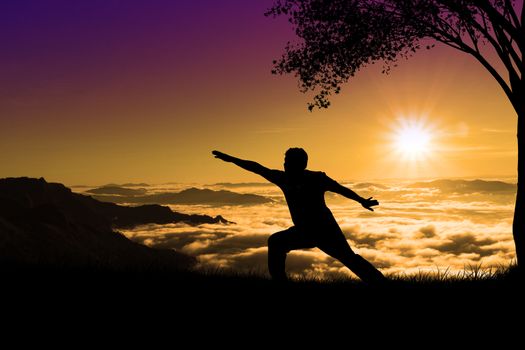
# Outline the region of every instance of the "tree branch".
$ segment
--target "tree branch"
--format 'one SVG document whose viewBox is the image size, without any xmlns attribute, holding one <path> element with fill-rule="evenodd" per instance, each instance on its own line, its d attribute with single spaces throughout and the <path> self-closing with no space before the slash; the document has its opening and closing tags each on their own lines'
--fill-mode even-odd
<svg viewBox="0 0 525 350">
<path fill-rule="evenodd" d="M 466 51 L 462 48 L 462 47 L 458 45 L 454 42 L 447 40 L 443 40 L 443 39 L 436 36 L 434 38 L 435 40 L 440 42 L 450 47 L 466 53 L 470 53 Z"/>
<path fill-rule="evenodd" d="M 436 36 L 435 39 L 449 46 L 471 55 L 479 61 L 489 72 L 495 79 L 502 88 L 516 110 L 518 109 L 518 104 L 512 90 L 507 83 L 494 67 L 488 62 L 486 58 L 482 56 L 480 52 L 469 46 L 463 41 L 462 41 L 460 36 L 455 37 L 444 31 L 441 31 L 437 33 L 444 37 L 442 38 Z M 443 38 L 448 39 L 443 41 Z"/>
<path fill-rule="evenodd" d="M 503 15 L 494 8 L 488 0 L 477 0 L 479 1 L 478 5 L 480 9 L 483 9 L 488 16 L 492 23 L 498 24 L 507 32 L 508 32 L 511 37 L 518 42 L 520 35 L 518 29 Z M 523 11 L 522 13 L 522 20 L 523 18 Z M 522 47 L 519 48 L 523 51 Z"/>
<path fill-rule="evenodd" d="M 478 60 L 491 74 L 502 88 L 512 104 L 515 109 L 518 110 L 519 106 L 518 102 L 512 90 L 507 83 L 501 76 L 493 66 L 480 54 L 473 50 L 470 52 L 468 52 Z"/>
<path fill-rule="evenodd" d="M 516 27 L 520 27 L 521 25 L 518 18 L 514 8 L 512 4 L 511 0 L 505 0 L 505 8 L 506 8 L 508 12 L 512 22 L 514 22 L 514 26 Z"/>
<path fill-rule="evenodd" d="M 498 24 L 493 24 L 493 31 L 497 38 L 494 38 L 488 30 L 488 27 L 486 23 L 485 17 L 482 13 L 483 25 L 481 25 L 476 19 L 472 18 L 467 22 L 470 24 L 482 34 L 489 42 L 495 50 L 498 56 L 509 72 L 510 75 L 515 74 L 515 66 L 520 67 L 522 63 L 522 60 L 517 53 L 514 48 L 511 41 L 507 37 L 503 29 Z M 469 36 L 471 32 L 467 29 Z M 515 65 L 513 65 L 512 60 L 514 61 Z M 479 49 L 475 51 L 479 53 Z"/>
<path fill-rule="evenodd" d="M 476 35 L 471 26 L 466 26 L 466 30 L 473 45 L 475 50 L 478 52 L 479 52 L 478 41 L 478 37 L 477 39 Z"/>
<path fill-rule="evenodd" d="M 471 51 L 475 51 L 475 48 L 472 48 L 462 41 L 459 35 L 455 36 L 450 34 L 450 33 L 440 29 L 435 28 L 435 32 L 440 35 L 434 35 L 433 38 L 438 41 L 448 46 L 463 52 L 470 54 Z"/>
<path fill-rule="evenodd" d="M 498 54 L 502 60 L 506 67 L 509 71 L 509 75 L 515 74 L 517 77 L 517 73 L 515 70 L 516 66 L 519 70 L 522 65 L 522 60 L 514 49 L 513 45 L 509 40 L 507 36 L 501 28 L 495 27 L 494 31 L 497 37 L 498 42 L 502 50 L 501 55 L 498 51 Z M 515 61 L 513 66 L 512 61 Z"/>
<path fill-rule="evenodd" d="M 518 40 L 517 41 L 521 51 L 522 55 L 523 55 L 524 50 L 525 46 L 525 28 L 524 24 L 525 18 L 525 3 L 522 7 L 520 28 L 519 33 L 520 31 L 520 39 Z M 525 67 L 522 66 L 522 68 L 525 68 Z"/>
<path fill-rule="evenodd" d="M 522 34 L 523 34 L 523 21 L 525 21 L 525 3 L 521 8 L 521 21 L 520 25 Z"/>
</svg>

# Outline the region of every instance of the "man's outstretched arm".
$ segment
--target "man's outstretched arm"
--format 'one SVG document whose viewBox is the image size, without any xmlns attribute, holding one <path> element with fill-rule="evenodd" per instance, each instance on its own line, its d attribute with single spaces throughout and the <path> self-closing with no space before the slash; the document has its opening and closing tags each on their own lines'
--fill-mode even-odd
<svg viewBox="0 0 525 350">
<path fill-rule="evenodd" d="M 354 200 L 358 202 L 365 208 L 371 211 L 374 211 L 373 206 L 379 205 L 379 202 L 371 197 L 366 199 L 360 196 L 352 190 L 340 184 L 334 180 L 330 179 L 329 191 L 337 193 L 347 198 Z"/>
<path fill-rule="evenodd" d="M 221 152 L 215 150 L 211 152 L 215 157 L 222 160 L 226 162 L 230 162 L 248 171 L 258 174 L 266 179 L 271 182 L 275 182 L 273 174 L 274 171 L 270 169 L 265 167 L 258 163 L 254 161 L 240 159 Z"/>
</svg>

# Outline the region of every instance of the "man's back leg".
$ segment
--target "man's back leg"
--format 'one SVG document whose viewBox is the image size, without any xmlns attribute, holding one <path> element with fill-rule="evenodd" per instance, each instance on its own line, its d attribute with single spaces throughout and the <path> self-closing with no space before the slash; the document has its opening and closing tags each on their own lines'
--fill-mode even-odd
<svg viewBox="0 0 525 350">
<path fill-rule="evenodd" d="M 368 261 L 361 256 L 355 253 L 351 248 L 341 232 L 341 237 L 333 237 L 333 239 L 324 239 L 318 246 L 322 251 L 338 260 L 342 263 L 358 276 L 362 280 L 367 283 L 373 284 L 387 281 L 383 274 Z"/>
</svg>

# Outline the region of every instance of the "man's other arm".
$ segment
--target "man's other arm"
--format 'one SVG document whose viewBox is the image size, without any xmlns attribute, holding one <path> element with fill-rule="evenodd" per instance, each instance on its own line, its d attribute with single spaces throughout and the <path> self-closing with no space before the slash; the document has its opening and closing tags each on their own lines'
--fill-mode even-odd
<svg viewBox="0 0 525 350">
<path fill-rule="evenodd" d="M 371 211 L 374 211 L 373 206 L 379 205 L 379 202 L 371 197 L 367 199 L 362 197 L 352 190 L 340 184 L 336 181 L 326 176 L 327 182 L 327 189 L 332 192 L 337 193 L 345 197 L 356 201 L 362 205 L 365 208 Z"/>
<path fill-rule="evenodd" d="M 254 161 L 240 159 L 224 153 L 215 150 L 211 152 L 215 157 L 222 160 L 226 162 L 230 162 L 246 170 L 257 174 L 263 177 L 267 180 L 273 183 L 277 182 L 276 175 L 279 171 L 269 169 Z"/>
</svg>

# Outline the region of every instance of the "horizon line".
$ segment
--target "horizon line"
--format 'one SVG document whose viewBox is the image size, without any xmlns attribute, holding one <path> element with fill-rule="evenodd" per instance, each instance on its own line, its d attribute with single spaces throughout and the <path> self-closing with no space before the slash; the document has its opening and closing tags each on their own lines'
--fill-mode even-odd
<svg viewBox="0 0 525 350">
<path fill-rule="evenodd" d="M 347 179 L 337 180 L 338 182 L 345 183 L 358 183 L 381 182 L 397 182 L 418 181 L 451 180 L 490 180 L 494 181 L 504 179 L 511 179 L 517 181 L 517 175 L 499 174 L 501 175 L 488 175 L 465 176 L 449 176 L 427 177 L 419 177 L 401 178 L 397 177 L 387 178 L 357 179 Z M 214 186 L 219 186 L 225 184 L 239 185 L 240 184 L 257 184 L 255 185 L 264 184 L 273 185 L 269 182 L 265 181 L 230 181 L 208 182 L 190 182 L 178 181 L 156 182 L 151 182 L 144 180 L 138 180 L 134 181 L 113 181 L 95 185 L 91 184 L 69 184 L 65 182 L 59 182 L 69 187 L 97 187 L 111 185 L 111 184 L 121 186 L 125 184 L 131 184 L 164 185 L 191 185 Z M 56 182 L 54 181 L 50 181 L 46 179 L 49 182 Z"/>
</svg>

